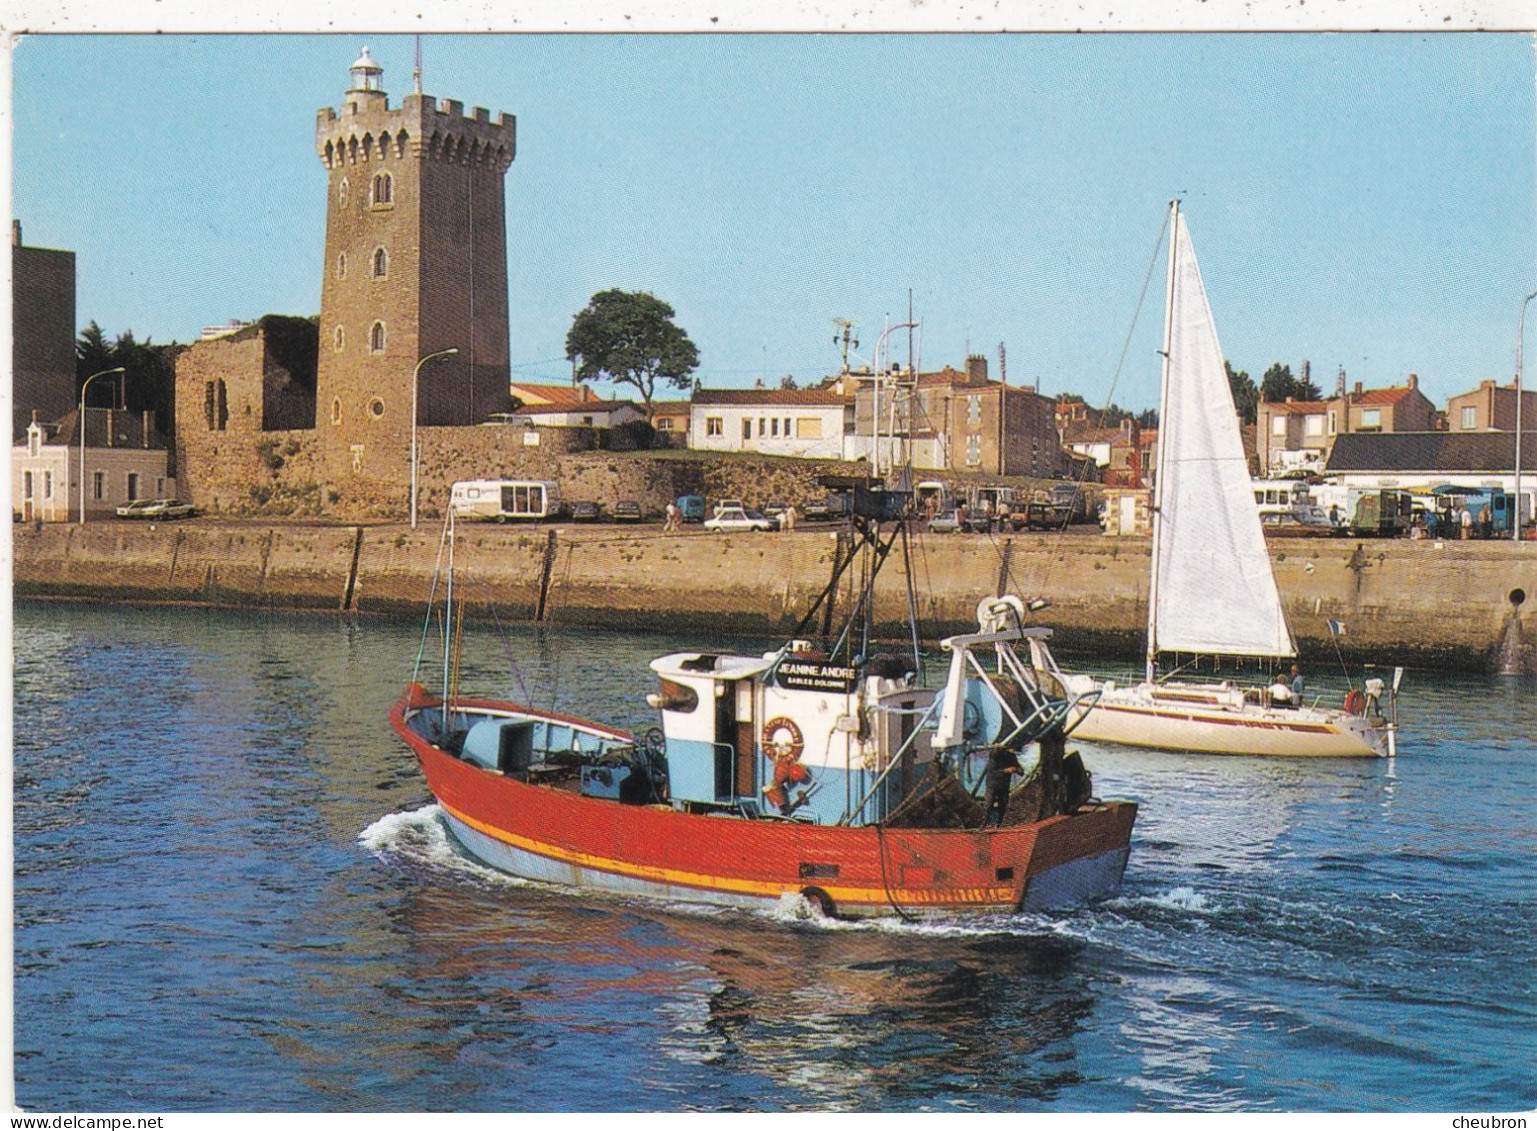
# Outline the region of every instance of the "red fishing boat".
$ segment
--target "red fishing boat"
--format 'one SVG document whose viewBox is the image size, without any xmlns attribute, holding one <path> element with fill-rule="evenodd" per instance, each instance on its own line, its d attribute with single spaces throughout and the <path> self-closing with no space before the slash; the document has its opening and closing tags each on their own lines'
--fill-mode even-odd
<svg viewBox="0 0 1537 1131">
<path fill-rule="evenodd" d="M 391 724 L 415 754 L 453 835 L 476 859 L 513 875 L 569 888 L 738 907 L 776 908 L 790 901 L 835 916 L 946 916 L 961 912 L 1008 912 L 1070 905 L 1115 890 L 1126 865 L 1136 804 L 1098 800 L 1079 757 L 1066 750 L 1068 721 L 1079 701 L 1049 696 L 1042 688 L 1064 686 L 1059 673 L 1037 671 L 1029 644 L 1051 630 L 1025 625 L 1027 606 L 1012 596 L 983 600 L 977 632 L 943 640 L 950 666 L 942 688 L 921 687 L 919 656 L 865 655 L 868 639 L 848 628 L 821 647 L 799 638 L 761 657 L 704 651 L 671 654 L 653 661 L 660 726 L 638 734 L 532 707 L 454 694 L 452 679 L 436 694 L 413 681 L 391 712 Z M 856 490 L 849 538 L 828 591 L 862 551 L 879 563 L 906 529 L 904 493 Z M 853 617 L 868 609 L 876 570 L 871 569 Z M 1038 749 L 1035 768 L 1026 773 L 1017 755 Z M 445 640 L 456 622 L 450 599 Z M 452 557 L 452 518 L 445 535 Z"/>
</svg>

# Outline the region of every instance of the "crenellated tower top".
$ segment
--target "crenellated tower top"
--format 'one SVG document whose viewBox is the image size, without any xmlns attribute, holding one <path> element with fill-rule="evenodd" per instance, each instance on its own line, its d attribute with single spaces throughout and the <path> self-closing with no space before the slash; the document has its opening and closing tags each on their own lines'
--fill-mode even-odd
<svg viewBox="0 0 1537 1131">
<path fill-rule="evenodd" d="M 317 112 L 316 153 L 328 169 L 386 158 L 412 157 L 496 169 L 504 174 L 515 158 L 516 118 L 501 112 L 494 122 L 486 108 L 478 107 L 465 116 L 463 102 L 416 93 L 407 95 L 401 107 L 391 110 L 382 80 L 383 70 L 365 47 L 349 70 L 351 83 L 340 112 L 328 106 Z"/>
</svg>

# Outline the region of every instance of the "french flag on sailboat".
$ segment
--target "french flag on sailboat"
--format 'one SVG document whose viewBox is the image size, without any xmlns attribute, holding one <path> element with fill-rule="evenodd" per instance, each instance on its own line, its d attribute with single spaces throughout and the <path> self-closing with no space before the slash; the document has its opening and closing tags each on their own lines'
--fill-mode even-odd
<svg viewBox="0 0 1537 1131">
<path fill-rule="evenodd" d="M 1332 636 L 1343 636 L 1347 634 L 1344 622 L 1332 619 L 1327 619 L 1327 626 Z"/>
</svg>

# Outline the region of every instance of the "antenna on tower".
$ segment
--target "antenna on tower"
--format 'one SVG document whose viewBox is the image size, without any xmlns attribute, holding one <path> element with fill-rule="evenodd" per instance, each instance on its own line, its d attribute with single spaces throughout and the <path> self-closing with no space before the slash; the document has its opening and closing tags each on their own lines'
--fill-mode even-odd
<svg viewBox="0 0 1537 1131">
<path fill-rule="evenodd" d="M 422 56 L 421 37 L 418 33 L 415 37 L 415 54 L 413 74 L 415 93 L 419 96 L 422 92 Z"/>
<path fill-rule="evenodd" d="M 857 338 L 852 338 L 852 332 L 855 325 L 853 321 L 835 316 L 833 320 L 835 326 L 842 333 L 836 333 L 832 341 L 835 346 L 841 346 L 841 356 L 842 360 L 841 375 L 850 373 L 849 362 L 849 352 L 851 347 L 856 350 L 860 347 Z"/>
</svg>

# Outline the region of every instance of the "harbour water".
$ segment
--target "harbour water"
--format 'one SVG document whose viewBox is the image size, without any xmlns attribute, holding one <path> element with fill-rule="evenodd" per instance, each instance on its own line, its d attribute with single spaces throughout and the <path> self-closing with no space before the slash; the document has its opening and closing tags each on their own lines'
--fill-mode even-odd
<svg viewBox="0 0 1537 1131">
<path fill-rule="evenodd" d="M 1537 1107 L 1537 807 L 1537 681 L 1410 671 L 1396 761 L 1220 759 L 1080 746 L 1101 794 L 1142 802 L 1122 893 L 1081 911 L 927 925 L 818 923 L 797 916 L 717 912 L 557 893 L 490 873 L 457 851 L 385 712 L 407 679 L 421 629 L 404 622 L 20 603 L 15 610 L 15 1034 L 17 1102 L 34 1111 L 280 1110 L 1505 1111 Z M 649 725 L 647 660 L 698 639 L 484 625 L 468 631 L 461 686 L 632 726 Z M 1315 671 L 1312 688 L 1337 695 L 1344 677 Z"/>
</svg>

